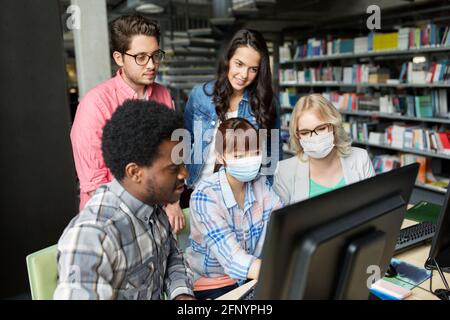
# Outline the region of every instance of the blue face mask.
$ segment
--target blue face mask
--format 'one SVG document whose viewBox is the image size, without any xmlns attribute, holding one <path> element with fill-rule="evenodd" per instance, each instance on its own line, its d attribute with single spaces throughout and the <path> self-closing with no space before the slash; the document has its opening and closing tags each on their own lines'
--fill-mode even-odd
<svg viewBox="0 0 450 320">
<path fill-rule="evenodd" d="M 234 159 L 226 160 L 226 172 L 235 178 L 239 181 L 244 182 L 248 182 L 254 180 L 257 176 L 259 172 L 261 166 L 262 160 L 262 156 L 256 156 L 252 157 L 248 157 L 239 159 Z"/>
</svg>

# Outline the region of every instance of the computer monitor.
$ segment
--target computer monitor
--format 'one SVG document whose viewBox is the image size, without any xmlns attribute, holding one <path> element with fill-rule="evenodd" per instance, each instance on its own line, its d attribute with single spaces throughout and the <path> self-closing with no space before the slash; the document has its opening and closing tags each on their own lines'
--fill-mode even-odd
<svg viewBox="0 0 450 320">
<path fill-rule="evenodd" d="M 437 222 L 437 226 L 435 234 L 432 243 L 430 251 L 429 256 L 424 266 L 428 269 L 436 269 L 438 265 L 441 270 L 445 272 L 450 272 L 450 202 L 450 185 L 447 190 L 443 205 L 441 209 L 440 215 Z"/>
<path fill-rule="evenodd" d="M 368 299 L 369 293 L 368 284 L 371 276 L 383 276 L 389 264 L 407 207 L 417 174 L 419 165 L 412 164 L 347 186 L 289 206 L 273 212 L 269 224 L 262 254 L 262 264 L 258 282 L 255 287 L 255 299 Z"/>
</svg>

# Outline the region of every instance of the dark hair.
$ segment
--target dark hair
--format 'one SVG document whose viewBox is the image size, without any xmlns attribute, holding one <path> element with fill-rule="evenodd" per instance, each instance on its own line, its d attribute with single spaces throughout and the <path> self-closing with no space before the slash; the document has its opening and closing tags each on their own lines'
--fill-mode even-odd
<svg viewBox="0 0 450 320">
<path fill-rule="evenodd" d="M 110 30 L 111 36 L 111 49 L 113 52 L 116 51 L 121 53 L 125 53 L 130 47 L 131 41 L 133 36 L 140 35 L 144 35 L 156 38 L 159 44 L 160 34 L 160 29 L 157 23 L 153 22 L 142 16 L 134 14 L 135 15 L 130 15 L 122 16 L 114 20 L 111 24 Z"/>
<path fill-rule="evenodd" d="M 230 118 L 220 123 L 218 130 L 216 134 L 215 145 L 215 149 L 216 153 L 222 156 L 225 153 L 229 153 L 237 150 L 239 145 L 243 140 L 239 141 L 240 138 L 236 133 L 237 130 L 242 130 L 243 133 L 247 133 L 250 130 L 254 132 L 257 141 L 251 141 L 251 137 L 247 136 L 243 137 L 244 139 L 245 150 L 247 151 L 251 148 L 252 142 L 255 142 L 258 149 L 259 149 L 259 139 L 258 130 L 247 120 L 243 118 Z M 221 165 L 222 164 L 216 164 L 213 172 L 217 172 Z"/>
<path fill-rule="evenodd" d="M 103 157 L 107 166 L 111 171 L 115 178 L 119 180 L 123 180 L 125 173 L 125 167 L 130 163 L 135 163 L 141 166 L 151 166 L 154 160 L 159 157 L 158 149 L 161 143 L 165 140 L 170 140 L 174 130 L 183 128 L 183 119 L 181 115 L 163 105 L 153 101 L 135 100 L 126 100 L 114 113 L 103 129 L 102 146 Z"/>
<path fill-rule="evenodd" d="M 237 32 L 232 39 L 227 50 L 220 61 L 218 66 L 216 80 L 213 93 L 213 100 L 216 106 L 216 111 L 219 118 L 223 122 L 226 118 L 226 114 L 229 108 L 230 98 L 233 93 L 233 89 L 228 79 L 229 63 L 235 52 L 240 47 L 249 46 L 256 50 L 261 56 L 261 61 L 257 76 L 252 83 L 248 86 L 250 103 L 252 111 L 260 128 L 268 129 L 272 129 L 275 123 L 276 113 L 275 107 L 273 103 L 273 91 L 271 81 L 272 77 L 270 67 L 269 54 L 266 42 L 263 37 L 258 31 L 246 29 L 242 29 Z"/>
</svg>

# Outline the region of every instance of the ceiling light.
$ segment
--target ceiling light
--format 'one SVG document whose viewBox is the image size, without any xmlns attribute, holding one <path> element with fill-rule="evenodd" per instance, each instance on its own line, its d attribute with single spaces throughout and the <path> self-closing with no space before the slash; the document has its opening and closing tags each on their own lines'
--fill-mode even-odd
<svg viewBox="0 0 450 320">
<path fill-rule="evenodd" d="M 144 3 L 142 4 L 141 4 L 136 7 L 136 11 L 141 13 L 152 14 L 156 14 L 164 12 L 164 8 L 158 5 L 151 3 Z"/>
<path fill-rule="evenodd" d="M 417 56 L 413 58 L 413 63 L 422 63 L 426 62 L 426 57 L 422 56 Z"/>
</svg>

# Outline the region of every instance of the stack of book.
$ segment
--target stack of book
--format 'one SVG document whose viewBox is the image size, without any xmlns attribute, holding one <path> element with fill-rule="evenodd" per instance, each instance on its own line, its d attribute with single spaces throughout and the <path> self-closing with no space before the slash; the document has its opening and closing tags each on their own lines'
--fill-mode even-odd
<svg viewBox="0 0 450 320">
<path fill-rule="evenodd" d="M 377 127 L 377 123 L 375 122 L 366 122 L 352 121 L 354 122 L 350 122 L 346 125 L 344 127 L 347 131 L 353 141 L 362 142 L 368 142 L 369 140 L 369 135 L 371 132 L 375 132 L 375 131 Z"/>
<path fill-rule="evenodd" d="M 385 73 L 386 75 L 385 69 L 381 69 L 377 67 L 372 67 L 366 64 L 355 64 L 349 67 L 333 66 L 312 67 L 301 70 L 289 69 L 279 69 L 279 76 L 281 84 L 294 84 L 317 83 L 333 82 L 349 84 L 366 83 L 372 81 L 375 83 L 385 82 L 386 80 Z M 387 74 L 387 78 L 389 78 L 389 74 Z"/>
<path fill-rule="evenodd" d="M 378 155 L 373 158 L 373 164 L 375 171 L 377 174 L 387 172 L 400 167 L 400 160 L 399 156 L 393 155 Z"/>
<path fill-rule="evenodd" d="M 295 88 L 288 88 L 279 93 L 279 97 L 280 105 L 285 107 L 290 106 L 290 107 L 294 107 L 300 97 L 300 95 L 296 93 L 296 92 Z"/>
<path fill-rule="evenodd" d="M 424 96 L 415 96 L 415 113 L 417 117 L 433 117 L 434 115 L 434 110 L 431 96 L 427 95 L 422 95 Z"/>
<path fill-rule="evenodd" d="M 398 47 L 398 35 L 397 31 L 392 33 L 370 33 L 368 37 L 370 43 L 370 39 L 372 38 L 372 51 L 377 52 L 392 50 L 397 49 Z"/>
<path fill-rule="evenodd" d="M 388 127 L 385 132 L 385 142 L 393 147 L 400 148 L 407 148 L 439 153 L 441 154 L 450 155 L 450 131 L 438 131 L 434 129 L 423 128 L 415 126 L 411 126 L 395 124 Z"/>
<path fill-rule="evenodd" d="M 425 184 L 437 187 L 444 188 L 448 186 L 448 179 L 442 178 L 437 179 L 435 175 L 433 174 L 431 164 L 431 159 L 427 157 L 412 154 L 404 153 L 403 154 L 393 155 L 381 154 L 383 155 L 378 155 L 373 158 L 373 162 L 374 168 L 376 173 L 381 173 L 386 172 L 399 167 L 408 165 L 414 163 L 419 163 L 419 171 L 417 176 L 416 181 L 421 184 Z"/>
<path fill-rule="evenodd" d="M 305 43 L 297 45 L 295 50 L 294 59 L 309 58 L 320 56 L 346 54 L 350 53 L 381 52 L 391 50 L 404 50 L 443 46 L 450 46 L 449 26 L 440 26 L 430 23 L 420 27 L 410 27 L 400 28 L 397 32 L 381 33 L 370 32 L 367 36 L 362 36 L 354 38 L 334 38 L 331 36 L 322 39 L 312 38 L 308 39 Z M 280 50 L 280 57 L 283 49 L 283 58 L 279 61 L 286 61 L 288 56 L 283 46 Z"/>
<path fill-rule="evenodd" d="M 421 183 L 427 183 L 427 175 L 426 173 L 429 166 L 428 165 L 429 160 L 426 157 L 409 154 L 401 154 L 399 155 L 379 155 L 374 157 L 373 162 L 374 168 L 376 173 L 382 173 L 410 164 L 415 163 L 419 163 L 419 172 L 416 180 Z"/>
<path fill-rule="evenodd" d="M 364 53 L 368 52 L 368 38 L 367 36 L 365 37 L 358 37 L 354 39 L 354 52 L 355 54 Z"/>
<path fill-rule="evenodd" d="M 353 93 L 343 93 L 336 91 L 332 91 L 324 95 L 337 109 L 344 111 L 366 111 L 401 115 L 413 117 L 437 117 L 450 118 L 448 103 L 448 96 L 446 88 L 437 90 L 432 90 L 430 95 L 421 95 L 417 96 L 400 94 L 401 95 L 365 95 Z"/>
<path fill-rule="evenodd" d="M 407 154 L 401 154 L 400 157 L 400 162 L 401 166 L 405 166 L 414 163 L 419 163 L 419 171 L 416 180 L 417 181 L 424 184 L 428 182 L 429 180 L 433 180 L 429 158 L 422 156 L 415 155 L 405 153 Z M 427 176 L 427 171 L 429 172 L 428 177 Z"/>
<path fill-rule="evenodd" d="M 280 68 L 279 76 L 280 82 L 284 84 L 296 84 L 298 83 L 297 74 L 297 70 L 295 69 L 285 69 L 281 70 Z"/>
<path fill-rule="evenodd" d="M 368 82 L 372 84 L 386 83 L 389 78 L 390 80 L 390 73 L 389 69 L 385 68 L 381 68 L 377 66 L 371 66 L 368 71 Z"/>
<path fill-rule="evenodd" d="M 280 57 L 279 56 L 280 62 L 283 62 L 291 60 L 291 52 L 288 44 L 284 44 L 286 45 L 280 47 L 279 49 L 279 53 Z"/>
<path fill-rule="evenodd" d="M 428 71 L 428 64 L 424 62 L 422 63 L 417 63 L 410 62 L 408 63 L 407 78 L 407 82 L 413 84 L 422 84 L 426 83 L 426 79 Z"/>
</svg>

